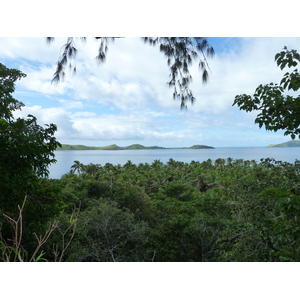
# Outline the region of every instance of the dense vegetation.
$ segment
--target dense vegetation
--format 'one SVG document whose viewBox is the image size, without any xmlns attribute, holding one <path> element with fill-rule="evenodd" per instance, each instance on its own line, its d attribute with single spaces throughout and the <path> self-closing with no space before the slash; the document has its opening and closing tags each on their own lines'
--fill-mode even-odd
<svg viewBox="0 0 300 300">
<path fill-rule="evenodd" d="M 15 118 L 13 112 L 22 108 L 24 104 L 13 97 L 13 93 L 15 90 L 15 82 L 27 75 L 16 69 L 11 69 L 0 63 L 0 254 L 3 260 L 16 259 L 16 255 L 25 259 L 26 255 L 21 246 L 21 240 L 24 244 L 27 251 L 34 253 L 35 246 L 33 242 L 34 232 L 38 235 L 44 231 L 48 221 L 59 214 L 61 205 L 55 201 L 59 201 L 58 195 L 60 191 L 56 189 L 49 180 L 45 179 L 49 172 L 48 166 L 56 161 L 54 157 L 54 151 L 60 145 L 54 136 L 54 134 L 57 128 L 55 124 L 48 124 L 43 127 L 37 124 L 37 120 L 34 116 L 29 115 L 25 118 Z"/>
<path fill-rule="evenodd" d="M 79 162 L 75 162 L 70 171 L 58 180 L 48 179 L 41 188 L 58 208 L 56 216 L 44 223 L 44 231 L 50 224 L 55 227 L 50 237 L 41 247 L 42 258 L 51 261 L 188 261 L 300 261 L 300 228 L 299 223 L 300 201 L 300 161 L 296 161 L 293 165 L 268 159 L 258 163 L 254 161 L 234 160 L 229 158 L 211 161 L 184 163 L 170 159 L 165 165 L 157 159 L 151 164 L 134 164 L 130 161 L 123 165 L 113 165 L 108 163 L 104 165 L 91 164 L 83 165 Z M 27 241 L 23 246 L 26 251 L 33 251 L 32 241 Z"/>
</svg>

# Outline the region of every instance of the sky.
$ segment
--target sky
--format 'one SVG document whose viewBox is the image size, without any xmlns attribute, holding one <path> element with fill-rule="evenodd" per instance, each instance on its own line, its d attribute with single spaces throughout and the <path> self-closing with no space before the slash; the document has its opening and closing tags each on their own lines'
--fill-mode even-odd
<svg viewBox="0 0 300 300">
<path fill-rule="evenodd" d="M 136 37 L 125 37 L 110 43 L 105 64 L 99 64 L 95 58 L 100 44 L 91 37 L 84 43 L 79 39 L 75 40 L 78 51 L 76 62 L 76 75 L 68 71 L 63 81 L 53 85 L 52 80 L 61 49 L 67 38 L 59 37 L 49 46 L 44 37 L 0 37 L 0 62 L 10 68 L 17 68 L 28 76 L 17 83 L 14 97 L 25 104 L 22 110 L 16 113 L 15 117 L 24 117 L 30 114 L 36 116 L 40 125 L 54 123 L 59 127 L 55 135 L 61 144 L 80 144 L 92 146 L 103 146 L 114 144 L 125 146 L 137 143 L 147 146 L 178 147 L 187 147 L 197 144 L 202 144 L 217 147 L 261 147 L 289 141 L 290 137 L 284 136 L 283 131 L 269 132 L 254 123 L 256 113 L 247 113 L 232 105 L 236 94 L 253 94 L 258 85 L 273 82 L 279 82 L 284 73 L 275 65 L 274 56 L 286 46 L 290 49 L 299 49 L 300 38 L 286 37 L 246 37 L 242 38 L 230 37 L 207 37 L 210 44 L 215 50 L 215 56 L 207 59 L 210 69 L 208 83 L 202 84 L 201 73 L 196 62 L 190 69 L 193 80 L 191 88 L 196 99 L 194 104 L 188 103 L 188 110 L 180 110 L 180 100 L 173 100 L 173 90 L 166 85 L 169 78 L 169 70 L 166 59 L 157 47 L 151 47 Z"/>
</svg>

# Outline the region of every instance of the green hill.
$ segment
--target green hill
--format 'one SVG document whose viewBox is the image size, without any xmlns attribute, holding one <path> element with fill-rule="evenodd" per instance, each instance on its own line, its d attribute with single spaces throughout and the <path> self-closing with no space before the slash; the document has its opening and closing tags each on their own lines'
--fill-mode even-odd
<svg viewBox="0 0 300 300">
<path fill-rule="evenodd" d="M 124 147 L 126 148 L 125 149 L 131 150 L 138 149 L 146 149 L 146 147 L 140 144 L 133 144 L 129 146 Z"/>
<path fill-rule="evenodd" d="M 129 150 L 147 149 L 165 149 L 164 147 L 152 146 L 146 147 L 148 146 L 144 146 L 140 144 L 132 144 L 132 145 L 125 147 L 124 148 L 124 149 Z"/>
<path fill-rule="evenodd" d="M 272 144 L 266 147 L 300 147 L 300 141 L 298 140 L 291 140 L 293 141 L 286 142 L 279 144 Z"/>
<path fill-rule="evenodd" d="M 98 150 L 123 150 L 124 148 L 119 146 L 115 144 L 111 144 L 113 145 L 110 145 L 102 147 L 98 147 Z"/>
<path fill-rule="evenodd" d="M 98 148 L 100 147 L 94 147 L 82 145 L 76 145 L 62 144 L 62 147 L 59 147 L 55 150 L 99 150 Z"/>
<path fill-rule="evenodd" d="M 203 145 L 194 145 L 188 148 L 189 149 L 214 149 L 214 147 Z"/>
</svg>

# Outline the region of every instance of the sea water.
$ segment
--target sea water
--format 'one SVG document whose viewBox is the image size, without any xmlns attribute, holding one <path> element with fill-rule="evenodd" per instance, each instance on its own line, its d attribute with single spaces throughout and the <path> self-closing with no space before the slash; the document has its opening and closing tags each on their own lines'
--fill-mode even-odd
<svg viewBox="0 0 300 300">
<path fill-rule="evenodd" d="M 159 160 L 164 163 L 168 162 L 171 158 L 176 161 L 180 161 L 189 163 L 192 161 L 199 161 L 201 162 L 210 159 L 214 161 L 219 158 L 226 159 L 230 157 L 234 159 L 253 160 L 260 162 L 261 159 L 266 158 L 272 158 L 283 161 L 294 163 L 296 159 L 300 159 L 300 148 L 296 147 L 239 147 L 219 147 L 221 148 L 209 149 L 152 149 L 130 150 L 85 150 L 63 151 L 55 151 L 55 157 L 58 163 L 50 165 L 49 169 L 50 173 L 49 177 L 58 179 L 64 174 L 70 171 L 71 167 L 76 160 L 85 165 L 90 163 L 104 165 L 107 163 L 124 165 L 129 159 L 133 164 L 146 163 L 150 164 L 155 160 Z"/>
</svg>

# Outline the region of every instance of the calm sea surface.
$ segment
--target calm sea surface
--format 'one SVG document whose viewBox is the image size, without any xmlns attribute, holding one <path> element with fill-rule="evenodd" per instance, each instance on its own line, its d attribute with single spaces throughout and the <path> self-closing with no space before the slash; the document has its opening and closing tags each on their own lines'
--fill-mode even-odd
<svg viewBox="0 0 300 300">
<path fill-rule="evenodd" d="M 287 148 L 247 147 L 237 147 L 231 148 L 223 147 L 225 148 L 205 149 L 180 149 L 136 150 L 100 150 L 68 151 L 55 151 L 57 162 L 49 167 L 50 174 L 49 178 L 59 178 L 64 174 L 70 171 L 70 168 L 76 159 L 85 165 L 91 163 L 104 165 L 107 163 L 124 165 L 129 159 L 133 164 L 146 163 L 150 164 L 155 160 L 159 160 L 164 163 L 168 162 L 170 158 L 175 160 L 184 162 L 199 161 L 201 162 L 210 159 L 215 160 L 219 158 L 223 158 L 225 159 L 230 157 L 234 159 L 255 160 L 259 162 L 261 158 L 271 158 L 292 163 L 297 159 L 300 159 L 300 148 L 294 147 Z"/>
</svg>

